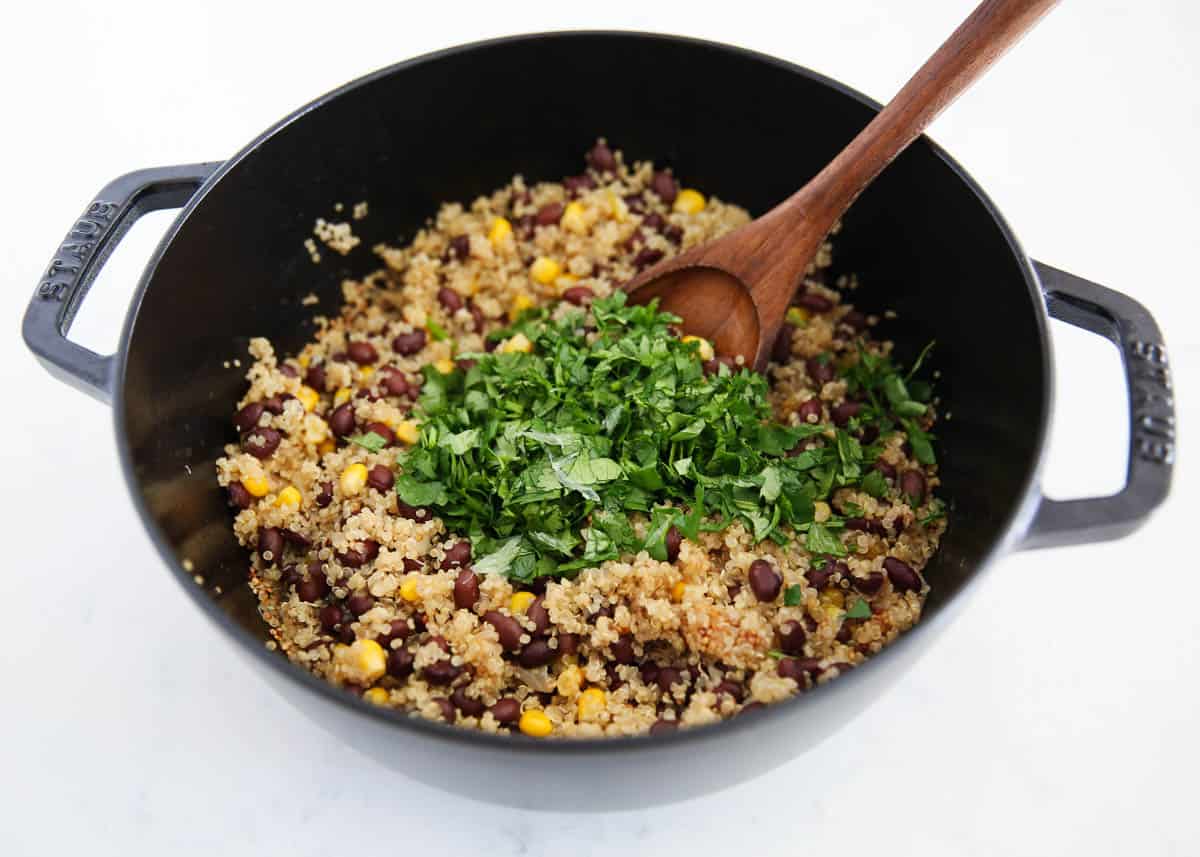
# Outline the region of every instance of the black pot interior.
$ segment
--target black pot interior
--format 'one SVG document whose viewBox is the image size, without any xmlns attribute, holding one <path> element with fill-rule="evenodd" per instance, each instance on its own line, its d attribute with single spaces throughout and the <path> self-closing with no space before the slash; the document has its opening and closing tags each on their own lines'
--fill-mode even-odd
<svg viewBox="0 0 1200 857">
<path fill-rule="evenodd" d="M 234 435 L 229 418 L 242 391 L 248 339 L 266 335 L 283 352 L 295 351 L 310 336 L 313 311 L 335 312 L 342 278 L 378 267 L 369 249 L 375 242 L 407 240 L 443 200 L 470 200 L 519 172 L 534 181 L 580 172 L 584 150 L 601 134 L 632 157 L 672 166 L 685 183 L 761 213 L 807 180 L 869 120 L 873 110 L 848 92 L 787 65 L 736 50 L 664 37 L 576 34 L 503 41 L 457 50 L 374 77 L 303 113 L 245 153 L 193 210 L 157 264 L 131 327 L 121 396 L 129 462 L 147 511 L 176 557 L 190 559 L 220 607 L 252 635 L 266 637 L 246 582 L 247 559 L 230 533 L 231 512 L 215 482 L 213 463 Z M 836 271 L 859 273 L 862 286 L 852 300 L 867 311 L 896 310 L 899 318 L 881 328 L 909 360 L 932 338 L 946 420 L 939 427 L 944 497 L 954 503 L 950 529 L 926 574 L 933 588 L 928 608 L 935 612 L 967 582 L 1007 528 L 1034 469 L 1043 434 L 1047 370 L 1041 312 L 1016 250 L 987 206 L 933 147 L 920 142 L 898 159 L 855 205 L 835 243 Z M 364 244 L 347 258 L 327 251 L 315 267 L 303 245 L 317 216 L 332 218 L 334 203 L 370 202 L 370 216 L 354 225 Z M 322 299 L 317 309 L 299 303 L 311 291 Z"/>
</svg>

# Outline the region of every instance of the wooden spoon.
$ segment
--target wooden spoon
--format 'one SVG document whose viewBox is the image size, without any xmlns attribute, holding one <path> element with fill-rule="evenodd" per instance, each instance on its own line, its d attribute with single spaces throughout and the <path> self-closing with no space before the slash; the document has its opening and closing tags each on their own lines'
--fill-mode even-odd
<svg viewBox="0 0 1200 857">
<path fill-rule="evenodd" d="M 834 159 L 800 190 L 759 218 L 710 243 L 686 251 L 644 271 L 626 285 L 632 303 L 644 303 L 659 297 L 661 309 L 680 315 L 685 332 L 709 339 L 720 356 L 743 356 L 747 364 L 763 369 L 793 297 L 829 230 L 871 181 L 947 107 L 1059 0 L 984 0 L 875 118 Z"/>
</svg>

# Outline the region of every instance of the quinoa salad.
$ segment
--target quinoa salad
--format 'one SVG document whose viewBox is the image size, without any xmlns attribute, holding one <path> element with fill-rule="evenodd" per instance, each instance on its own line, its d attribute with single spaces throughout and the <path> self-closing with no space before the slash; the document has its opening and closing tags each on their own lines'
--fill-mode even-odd
<svg viewBox="0 0 1200 857">
<path fill-rule="evenodd" d="M 627 159 L 601 139 L 587 153 L 585 171 L 558 181 L 528 183 L 521 177 L 468 205 L 447 202 L 407 246 L 376 246 L 382 268 L 343 286 L 344 304 L 337 318 L 318 317 L 316 337 L 295 355 L 277 354 L 267 339 L 252 339 L 248 386 L 232 420 L 239 436 L 217 463 L 217 477 L 235 511 L 233 532 L 251 554 L 249 581 L 276 647 L 296 664 L 373 704 L 473 729 L 551 738 L 662 734 L 752 712 L 835 679 L 887 645 L 918 621 L 929 587 L 922 574 L 946 525 L 933 441 L 934 391 L 920 370 L 926 352 L 904 367 L 871 332 L 878 320 L 844 301 L 854 279 L 827 277 L 833 249 L 827 242 L 801 285 L 764 373 L 679 331 L 677 317 L 626 301 L 620 285 L 665 257 L 713 239 L 749 221 L 746 210 L 686 186 L 669 170 Z M 358 242 L 350 224 L 321 221 L 315 233 L 326 249 L 348 253 Z"/>
</svg>

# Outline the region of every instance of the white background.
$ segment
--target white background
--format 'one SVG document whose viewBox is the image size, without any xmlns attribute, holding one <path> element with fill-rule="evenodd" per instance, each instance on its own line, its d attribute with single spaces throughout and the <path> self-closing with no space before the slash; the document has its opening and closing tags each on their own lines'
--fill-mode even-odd
<svg viewBox="0 0 1200 857">
<path fill-rule="evenodd" d="M 990 192 L 1032 255 L 1135 296 L 1155 311 L 1171 348 L 1184 437 L 1173 498 L 1138 536 L 1116 544 L 1013 555 L 996 564 L 961 618 L 898 687 L 831 741 L 755 782 L 689 803 L 627 814 L 580 816 L 522 812 L 464 801 L 417 785 L 346 749 L 297 715 L 228 651 L 163 570 L 132 511 L 115 461 L 108 409 L 54 382 L 39 369 L 18 339 L 20 314 L 54 248 L 84 203 L 106 180 L 135 167 L 225 158 L 284 113 L 348 79 L 428 50 L 498 34 L 573 27 L 611 27 L 679 32 L 733 42 L 802 63 L 885 100 L 971 8 L 971 0 L 704 3 L 594 2 L 274 5 L 209 1 L 201 4 L 33 3 L 7 6 L 0 24 L 0 76 L 6 94 L 0 144 L 0 257 L 7 285 L 1 296 L 0 379 L 8 400 L 0 426 L 4 509 L 0 667 L 0 854 L 487 854 L 801 853 L 1184 855 L 1200 853 L 1195 803 L 1200 661 L 1196 616 L 1200 587 L 1195 551 L 1197 382 L 1200 372 L 1196 256 L 1200 178 L 1200 7 L 1188 2 L 1067 2 L 931 129 Z M 1048 481 L 1059 496 L 1111 490 L 1122 481 L 1125 408 L 1114 350 L 1099 340 L 1058 327 L 1060 402 Z M 98 285 L 77 327 L 77 336 L 97 348 L 111 347 L 132 283 L 155 238 L 153 227 L 131 238 Z M 512 787 L 537 791 L 537 771 Z M 503 79 L 479 81 L 508 98 Z"/>
</svg>

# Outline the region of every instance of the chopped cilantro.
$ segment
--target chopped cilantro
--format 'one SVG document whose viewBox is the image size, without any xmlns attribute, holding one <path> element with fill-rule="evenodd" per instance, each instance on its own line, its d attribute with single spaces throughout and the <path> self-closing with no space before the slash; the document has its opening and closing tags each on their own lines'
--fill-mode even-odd
<svg viewBox="0 0 1200 857">
<path fill-rule="evenodd" d="M 548 308 L 526 310 L 512 327 L 489 335 L 494 339 L 523 333 L 534 346 L 530 352 L 469 354 L 474 365 L 443 374 L 427 366 L 421 395 L 422 429 L 419 444 L 399 455 L 396 491 L 402 502 L 435 510 L 451 531 L 468 535 L 474 544 L 477 570 L 525 581 L 544 576 L 564 575 L 642 550 L 665 560 L 667 531 L 674 525 L 690 539 L 740 520 L 756 541 L 769 538 L 781 544 L 802 531 L 808 551 L 837 557 L 847 553 L 836 533 L 840 519 L 814 523 L 814 504 L 846 486 L 878 491 L 880 477 L 870 466 L 880 448 L 863 446 L 851 431 L 820 425 L 789 426 L 772 422 L 766 377 L 745 369 L 705 375 L 692 343 L 684 343 L 669 330 L 679 319 L 650 306 L 628 306 L 621 292 L 591 304 L 588 337 L 580 336 L 586 311 L 573 309 L 551 320 Z M 895 417 L 875 394 L 885 378 L 910 401 L 902 379 L 885 358 L 861 352 L 867 359 L 845 371 L 851 388 L 867 390 L 867 403 L 854 426 L 878 421 L 881 430 L 896 430 Z M 788 454 L 808 438 L 817 442 L 798 456 Z M 647 520 L 640 538 L 630 519 L 634 514 Z"/>
<path fill-rule="evenodd" d="M 797 606 L 801 605 L 803 598 L 803 587 L 797 583 L 788 587 L 784 593 L 784 606 Z"/>
<path fill-rule="evenodd" d="M 448 332 L 436 322 L 429 318 L 426 323 L 426 328 L 431 337 L 435 341 L 442 341 L 448 339 Z"/>
<path fill-rule="evenodd" d="M 369 431 L 365 434 L 351 437 L 350 441 L 368 450 L 369 452 L 376 453 L 383 449 L 387 444 L 386 438 L 374 432 Z"/>
<path fill-rule="evenodd" d="M 870 607 L 865 600 L 858 597 L 845 614 L 845 618 L 852 619 L 864 619 L 869 618 L 872 614 Z"/>
</svg>

